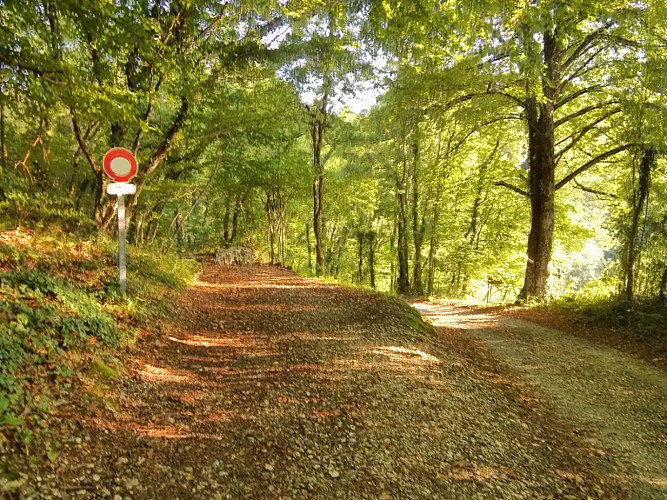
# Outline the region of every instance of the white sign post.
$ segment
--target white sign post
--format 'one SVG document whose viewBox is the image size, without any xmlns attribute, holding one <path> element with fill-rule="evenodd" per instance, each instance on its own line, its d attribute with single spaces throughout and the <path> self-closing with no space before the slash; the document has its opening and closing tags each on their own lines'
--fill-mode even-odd
<svg viewBox="0 0 667 500">
<path fill-rule="evenodd" d="M 125 202 L 124 195 L 118 195 L 118 223 L 119 255 L 119 276 L 120 294 L 125 296 L 127 287 L 126 264 L 126 239 L 125 216 Z"/>
<path fill-rule="evenodd" d="M 115 182 L 107 185 L 107 194 L 117 196 L 118 200 L 117 206 L 119 249 L 118 255 L 119 267 L 119 275 L 120 291 L 121 295 L 125 295 L 127 287 L 126 256 L 125 196 L 136 193 L 136 185 L 127 183 L 136 175 L 137 169 L 137 162 L 132 153 L 126 149 L 120 148 L 113 148 L 105 154 L 103 161 L 104 170 Z"/>
</svg>

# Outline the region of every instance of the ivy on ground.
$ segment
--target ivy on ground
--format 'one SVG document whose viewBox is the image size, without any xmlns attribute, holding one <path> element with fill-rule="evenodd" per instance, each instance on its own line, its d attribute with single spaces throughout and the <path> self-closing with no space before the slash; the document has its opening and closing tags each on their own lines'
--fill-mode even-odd
<svg viewBox="0 0 667 500">
<path fill-rule="evenodd" d="M 127 298 L 119 295 L 116 281 L 115 248 L 112 242 L 99 244 L 66 234 L 45 236 L 19 229 L 0 232 L 0 445 L 20 441 L 27 448 L 48 427 L 48 413 L 53 411 L 71 384 L 72 376 L 84 367 L 134 341 L 141 330 L 169 311 L 172 298 L 184 288 L 193 275 L 194 265 L 172 256 L 161 254 L 159 260 L 146 253 L 132 249 L 130 260 L 131 285 Z"/>
</svg>

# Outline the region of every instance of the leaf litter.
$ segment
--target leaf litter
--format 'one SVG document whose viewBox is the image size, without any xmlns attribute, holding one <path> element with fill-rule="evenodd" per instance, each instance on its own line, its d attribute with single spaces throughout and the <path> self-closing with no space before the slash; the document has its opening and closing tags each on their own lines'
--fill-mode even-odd
<svg viewBox="0 0 667 500">
<path fill-rule="evenodd" d="M 364 290 L 348 288 L 301 277 L 277 267 L 208 265 L 196 284 L 185 295 L 172 319 L 145 336 L 125 355 L 126 376 L 106 381 L 102 398 L 82 400 L 61 410 L 52 430 L 59 443 L 55 460 L 15 462 L 10 466 L 19 471 L 11 494 L 25 498 L 470 498 L 608 498 L 629 495 L 623 479 L 603 469 L 587 450 L 588 443 L 571 425 L 556 418 L 551 406 L 531 386 L 468 336 L 452 330 L 445 335 L 416 323 L 415 312 L 392 298 Z"/>
</svg>

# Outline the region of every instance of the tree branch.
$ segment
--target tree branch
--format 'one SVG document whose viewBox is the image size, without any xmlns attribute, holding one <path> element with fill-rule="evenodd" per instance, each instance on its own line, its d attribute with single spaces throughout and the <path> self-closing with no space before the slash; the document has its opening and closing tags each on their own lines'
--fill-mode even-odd
<svg viewBox="0 0 667 500">
<path fill-rule="evenodd" d="M 559 90 L 563 90 L 567 84 L 571 83 L 578 77 L 588 72 L 592 68 L 587 68 L 591 61 L 599 54 L 605 49 L 602 47 L 592 53 L 579 67 L 570 74 L 564 78 L 559 87 Z"/>
<path fill-rule="evenodd" d="M 618 102 L 612 100 L 593 105 L 587 106 L 577 111 L 555 121 L 554 126 L 556 128 L 565 123 L 573 119 L 586 114 L 591 111 L 603 108 L 611 104 L 617 104 Z M 619 111 L 621 110 L 617 108 Z"/>
<path fill-rule="evenodd" d="M 571 142 L 557 153 L 555 156 L 557 164 L 563 155 L 578 143 L 590 130 L 594 129 L 597 125 L 605 120 L 611 116 L 621 111 L 621 108 L 614 108 L 607 113 L 599 117 L 594 121 L 590 123 L 584 127 L 577 133 L 570 136 Z M 559 144 L 563 142 L 562 140 Z"/>
<path fill-rule="evenodd" d="M 189 109 L 189 103 L 186 97 L 182 95 L 181 100 L 181 105 L 177 114 L 170 128 L 166 133 L 158 147 L 150 157 L 146 169 L 142 172 L 143 176 L 141 176 L 145 179 L 155 170 L 170 151 L 173 146 L 174 138 L 181 129 L 187 117 Z M 137 183 L 143 183 L 141 180 Z"/>
<path fill-rule="evenodd" d="M 606 31 L 611 27 L 612 23 L 608 22 L 602 27 L 586 36 L 582 42 L 577 47 L 563 64 L 561 68 L 565 71 L 578 59 L 590 49 L 594 44 L 594 43 L 602 38 L 606 35 Z"/>
<path fill-rule="evenodd" d="M 505 181 L 501 180 L 502 181 L 496 181 L 493 185 L 500 186 L 501 186 L 509 189 L 521 195 L 526 197 L 530 197 L 530 193 L 526 191 Z"/>
<path fill-rule="evenodd" d="M 74 109 L 70 109 L 70 113 L 72 118 L 72 122 L 75 135 L 77 142 L 81 150 L 84 154 L 91 168 L 96 175 L 101 172 L 101 168 L 90 151 L 88 145 L 87 140 L 82 133 L 81 129 L 76 118 Z"/>
<path fill-rule="evenodd" d="M 577 176 L 589 169 L 598 163 L 608 158 L 626 150 L 633 146 L 633 144 L 624 144 L 595 157 L 566 176 L 555 185 L 555 190 L 558 190 L 571 181 Z"/>
<path fill-rule="evenodd" d="M 577 188 L 583 191 L 600 196 L 602 196 L 614 199 L 618 197 L 614 194 L 600 191 L 584 186 L 578 182 L 576 178 L 572 180 L 577 187 Z"/>
<path fill-rule="evenodd" d="M 604 89 L 602 85 L 592 85 L 594 86 L 584 88 L 570 94 L 554 104 L 554 109 L 557 109 L 570 102 L 588 93 Z"/>
</svg>

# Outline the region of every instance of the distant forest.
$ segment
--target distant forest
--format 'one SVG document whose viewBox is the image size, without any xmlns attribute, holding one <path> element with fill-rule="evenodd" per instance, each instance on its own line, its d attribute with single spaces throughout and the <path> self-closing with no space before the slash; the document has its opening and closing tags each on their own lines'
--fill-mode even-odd
<svg viewBox="0 0 667 500">
<path fill-rule="evenodd" d="M 565 0 L 361 1 L 269 0 L 0 0 L 0 206 L 5 218 L 27 226 L 63 225 L 69 233 L 114 236 L 116 199 L 107 195 L 102 156 L 115 145 L 131 150 L 139 160 L 136 194 L 127 198 L 130 244 L 191 254 L 238 246 L 251 247 L 259 259 L 310 275 L 324 276 L 404 295 L 432 295 L 493 300 L 538 299 L 574 294 L 636 300 L 666 300 L 667 282 L 667 2 Z"/>
</svg>

